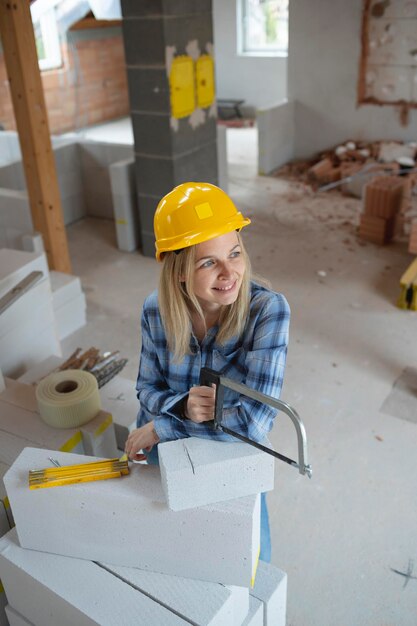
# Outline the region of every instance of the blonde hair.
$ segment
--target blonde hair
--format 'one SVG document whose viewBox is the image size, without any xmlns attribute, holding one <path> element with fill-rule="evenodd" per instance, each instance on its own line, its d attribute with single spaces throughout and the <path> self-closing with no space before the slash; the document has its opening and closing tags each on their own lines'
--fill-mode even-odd
<svg viewBox="0 0 417 626">
<path fill-rule="evenodd" d="M 193 284 L 195 265 L 195 252 L 196 246 L 190 246 L 179 253 L 169 252 L 164 255 L 162 268 L 160 276 L 158 296 L 159 308 L 167 339 L 169 350 L 173 352 L 175 361 L 181 361 L 186 354 L 190 354 L 190 338 L 192 330 L 191 313 L 196 312 L 201 318 L 205 326 L 204 313 L 194 293 Z M 245 326 L 249 310 L 251 270 L 250 261 L 242 242 L 241 235 L 237 233 L 242 255 L 245 262 L 245 269 L 239 293 L 235 302 L 222 308 L 219 319 L 219 328 L 216 339 L 218 343 L 223 344 L 232 337 L 241 335 Z"/>
</svg>

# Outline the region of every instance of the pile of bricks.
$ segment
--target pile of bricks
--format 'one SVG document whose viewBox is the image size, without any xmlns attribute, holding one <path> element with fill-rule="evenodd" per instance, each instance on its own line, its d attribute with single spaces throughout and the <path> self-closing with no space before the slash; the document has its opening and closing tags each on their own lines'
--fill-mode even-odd
<svg viewBox="0 0 417 626">
<path fill-rule="evenodd" d="M 396 222 L 396 218 L 399 213 L 402 206 L 404 187 L 404 179 L 396 176 L 379 176 L 366 185 L 363 203 L 363 212 L 360 217 L 359 232 L 359 238 L 381 245 L 388 243 L 395 234 Z"/>
</svg>

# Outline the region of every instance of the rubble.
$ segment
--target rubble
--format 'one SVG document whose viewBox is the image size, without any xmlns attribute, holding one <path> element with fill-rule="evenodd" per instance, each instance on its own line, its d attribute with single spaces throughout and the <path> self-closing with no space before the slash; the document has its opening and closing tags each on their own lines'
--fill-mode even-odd
<svg viewBox="0 0 417 626">
<path fill-rule="evenodd" d="M 414 239 L 410 236 L 409 251 L 417 251 L 417 215 L 417 142 L 379 141 L 369 142 L 349 140 L 333 148 L 323 151 L 311 158 L 288 163 L 275 172 L 275 176 L 298 181 L 314 191 L 326 191 L 333 189 L 347 196 L 363 198 L 364 206 L 358 230 L 359 238 L 381 245 L 388 242 L 396 235 L 408 236 L 413 227 Z"/>
</svg>

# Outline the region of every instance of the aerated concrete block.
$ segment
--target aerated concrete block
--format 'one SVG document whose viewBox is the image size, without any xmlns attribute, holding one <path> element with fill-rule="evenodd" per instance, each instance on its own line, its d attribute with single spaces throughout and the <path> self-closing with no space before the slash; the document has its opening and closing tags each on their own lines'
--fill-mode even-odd
<svg viewBox="0 0 417 626">
<path fill-rule="evenodd" d="M 32 624 L 34 623 L 29 621 L 25 618 L 12 607 L 6 604 L 5 611 L 8 621 L 9 626 L 36 626 Z"/>
<path fill-rule="evenodd" d="M 98 456 L 106 458 L 112 458 L 119 457 L 120 453 L 117 447 L 116 439 L 112 415 L 104 411 L 100 411 L 94 419 L 80 427 L 82 435 L 85 454 L 92 456 Z"/>
<path fill-rule="evenodd" d="M 132 463 L 129 475 L 116 479 L 68 485 L 60 488 L 31 490 L 27 488 L 28 469 L 49 467 L 48 457 L 53 456 L 63 465 L 80 464 L 80 456 L 26 447 L 3 478 L 13 512 L 22 547 L 89 560 L 98 561 L 201 580 L 248 587 L 254 572 L 259 549 L 260 531 L 260 496 L 251 496 L 177 513 L 170 511 L 165 502 L 158 467 Z M 84 462 L 97 460 L 88 456 Z"/>
<path fill-rule="evenodd" d="M 0 395 L 0 428 L 3 434 L 8 433 L 22 439 L 22 444 L 18 454 L 25 446 L 35 444 L 36 446 L 45 447 L 50 449 L 84 453 L 84 449 L 82 445 L 82 436 L 79 428 L 58 429 L 50 426 L 43 421 L 37 411 L 37 406 L 34 387 L 6 379 L 7 385 L 5 392 Z M 95 418 L 90 428 L 98 429 L 103 420 Z M 4 447 L 1 445 L 0 450 Z"/>
<path fill-rule="evenodd" d="M 64 358 L 56 355 L 50 355 L 49 357 L 42 361 L 34 365 L 29 369 L 21 376 L 16 381 L 30 385 L 38 382 L 51 373 L 57 369 L 65 360 Z"/>
<path fill-rule="evenodd" d="M 287 574 L 278 568 L 262 561 L 259 562 L 254 586 L 249 593 L 263 603 L 264 620 L 263 622 L 264 626 L 285 626 L 286 622 L 287 582 Z"/>
<path fill-rule="evenodd" d="M 174 611 L 189 623 L 201 626 L 241 626 L 242 621 L 239 617 L 240 613 L 237 606 L 241 587 L 227 587 L 216 583 L 199 581 L 181 577 L 148 572 L 135 568 L 120 567 L 99 563 L 109 571 L 113 573 L 128 584 L 141 591 L 157 602 Z M 249 594 L 248 590 L 243 588 Z"/>
<path fill-rule="evenodd" d="M 32 271 L 42 271 L 46 278 L 49 274 L 48 266 L 45 254 L 40 254 L 5 248 L 0 249 L 0 297 L 15 286 Z"/>
<path fill-rule="evenodd" d="M 50 271 L 50 278 L 54 311 L 75 299 L 82 294 L 81 282 L 79 277 L 56 271 Z"/>
<path fill-rule="evenodd" d="M 62 306 L 58 308 L 54 307 L 55 325 L 58 336 L 61 341 L 86 324 L 86 299 L 84 293 L 80 293 L 77 297 L 66 303 Z"/>
<path fill-rule="evenodd" d="M 181 618 L 96 564 L 86 560 L 73 559 L 51 554 L 21 549 L 14 529 L 0 540 L 0 576 L 3 582 L 9 604 L 24 618 L 42 626 L 93 626 L 130 626 L 135 623 L 181 626 L 187 623 Z M 53 491 L 48 489 L 40 491 Z"/>
<path fill-rule="evenodd" d="M 248 444 L 239 442 L 233 443 L 212 441 L 207 439 L 193 437 L 159 444 L 158 450 L 161 473 L 162 485 L 170 510 L 179 511 L 212 503 L 219 502 L 272 490 L 274 485 L 274 458 Z"/>
<path fill-rule="evenodd" d="M 14 521 L 7 495 L 3 482 L 3 477 L 8 470 L 11 464 L 0 462 L 0 536 L 2 536 L 15 526 Z"/>
<path fill-rule="evenodd" d="M 1 580 L 0 581 L 0 626 L 9 626 L 9 624 L 5 609 L 6 609 L 7 603 L 7 598 Z"/>
<path fill-rule="evenodd" d="M 123 451 L 128 434 L 136 427 L 136 417 L 139 410 L 139 401 L 136 396 L 135 382 L 117 375 L 102 387 L 99 389 L 101 406 L 112 415 L 117 443 L 117 447 Z"/>
<path fill-rule="evenodd" d="M 245 620 L 243 621 L 242 626 L 264 626 L 263 615 L 263 603 L 255 597 L 250 596 L 250 604 L 248 614 Z"/>
<path fill-rule="evenodd" d="M 40 254 L 45 252 L 44 248 L 43 239 L 41 234 L 36 232 L 32 232 L 26 234 L 22 236 L 22 245 L 24 250 L 30 252 L 34 252 Z"/>
</svg>

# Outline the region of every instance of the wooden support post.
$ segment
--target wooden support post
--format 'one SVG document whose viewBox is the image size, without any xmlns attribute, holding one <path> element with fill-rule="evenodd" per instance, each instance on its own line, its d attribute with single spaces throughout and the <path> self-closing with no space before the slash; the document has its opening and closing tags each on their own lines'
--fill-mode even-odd
<svg viewBox="0 0 417 626">
<path fill-rule="evenodd" d="M 0 0 L 0 32 L 18 131 L 34 229 L 42 234 L 50 269 L 71 273 L 71 268 L 56 170 L 49 131 L 49 127 L 30 11 L 30 3 L 26 0 Z"/>
</svg>

